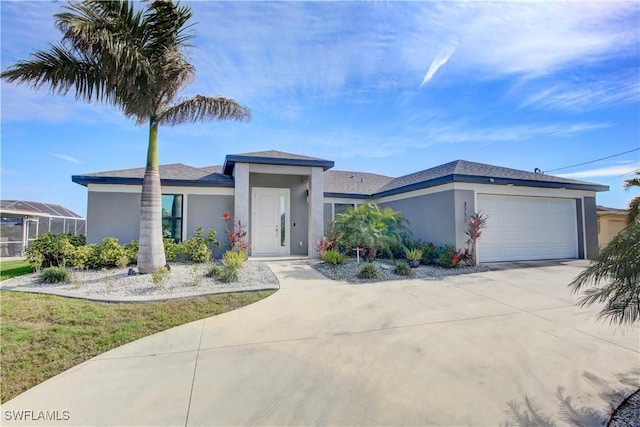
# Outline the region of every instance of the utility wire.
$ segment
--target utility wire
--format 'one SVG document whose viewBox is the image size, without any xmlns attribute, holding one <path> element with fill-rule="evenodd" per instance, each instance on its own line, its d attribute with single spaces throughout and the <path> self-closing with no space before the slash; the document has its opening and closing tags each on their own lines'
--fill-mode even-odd
<svg viewBox="0 0 640 427">
<path fill-rule="evenodd" d="M 621 175 L 619 175 L 603 181 L 604 182 L 609 182 L 615 180 L 615 179 L 623 177 L 632 173 L 637 172 L 640 168 L 638 168 L 631 170 Z"/>
<path fill-rule="evenodd" d="M 598 159 L 590 161 L 572 165 L 545 171 L 542 173 L 545 173 L 557 171 L 571 168 L 588 164 L 607 159 L 619 156 L 640 150 L 640 148 L 636 148 L 631 150 L 616 154 Z"/>
</svg>

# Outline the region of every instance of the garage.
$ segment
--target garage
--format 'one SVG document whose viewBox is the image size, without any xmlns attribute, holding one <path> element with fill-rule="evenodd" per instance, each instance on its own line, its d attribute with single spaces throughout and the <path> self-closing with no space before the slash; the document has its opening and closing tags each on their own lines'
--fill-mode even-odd
<svg viewBox="0 0 640 427">
<path fill-rule="evenodd" d="M 478 194 L 477 199 L 478 210 L 488 216 L 487 225 L 478 243 L 478 261 L 484 262 L 578 258 L 578 232 L 575 199 L 536 197 L 506 196 L 502 195 Z"/>
</svg>

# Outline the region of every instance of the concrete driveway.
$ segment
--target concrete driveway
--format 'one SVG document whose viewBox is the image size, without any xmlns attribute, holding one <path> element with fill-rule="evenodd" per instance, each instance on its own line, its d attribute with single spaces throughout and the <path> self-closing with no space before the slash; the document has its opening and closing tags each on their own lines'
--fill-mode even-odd
<svg viewBox="0 0 640 427">
<path fill-rule="evenodd" d="M 131 343 L 92 359 L 24 393 L 2 407 L 2 425 L 14 425 L 16 416 L 36 418 L 42 410 L 68 420 L 26 421 L 28 425 L 430 425 L 599 425 L 622 396 L 637 388 L 640 374 L 639 327 L 615 327 L 594 319 L 598 308 L 578 309 L 566 286 L 586 264 L 583 260 L 504 269 L 431 281 L 410 280 L 358 285 L 330 282 L 301 262 L 271 263 L 281 282 L 281 290 L 271 297 L 234 312 L 184 325 Z"/>
</svg>

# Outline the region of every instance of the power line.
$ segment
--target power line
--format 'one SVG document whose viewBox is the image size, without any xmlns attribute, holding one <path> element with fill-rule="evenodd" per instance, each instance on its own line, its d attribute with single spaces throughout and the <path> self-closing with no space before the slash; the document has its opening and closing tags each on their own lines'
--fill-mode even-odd
<svg viewBox="0 0 640 427">
<path fill-rule="evenodd" d="M 624 174 L 613 177 L 602 182 L 609 182 L 615 180 L 615 179 L 623 177 L 630 174 L 638 171 L 639 169 L 640 168 L 636 168 L 632 170 L 631 170 L 628 172 L 624 173 Z"/>
<path fill-rule="evenodd" d="M 545 171 L 542 173 L 545 173 L 557 171 L 571 168 L 584 165 L 611 158 L 619 156 L 640 150 L 640 148 L 636 148 L 631 150 L 616 154 L 598 159 L 590 161 L 572 165 Z"/>
</svg>

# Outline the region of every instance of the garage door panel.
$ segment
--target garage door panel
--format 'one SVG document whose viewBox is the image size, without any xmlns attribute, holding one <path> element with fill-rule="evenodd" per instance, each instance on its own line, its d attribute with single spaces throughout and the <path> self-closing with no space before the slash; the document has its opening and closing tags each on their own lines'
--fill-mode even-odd
<svg viewBox="0 0 640 427">
<path fill-rule="evenodd" d="M 480 262 L 570 258 L 577 258 L 577 229 L 574 199 L 559 199 L 513 196 L 478 195 L 478 210 L 488 215 L 487 226 L 479 242 L 478 253 Z"/>
</svg>

